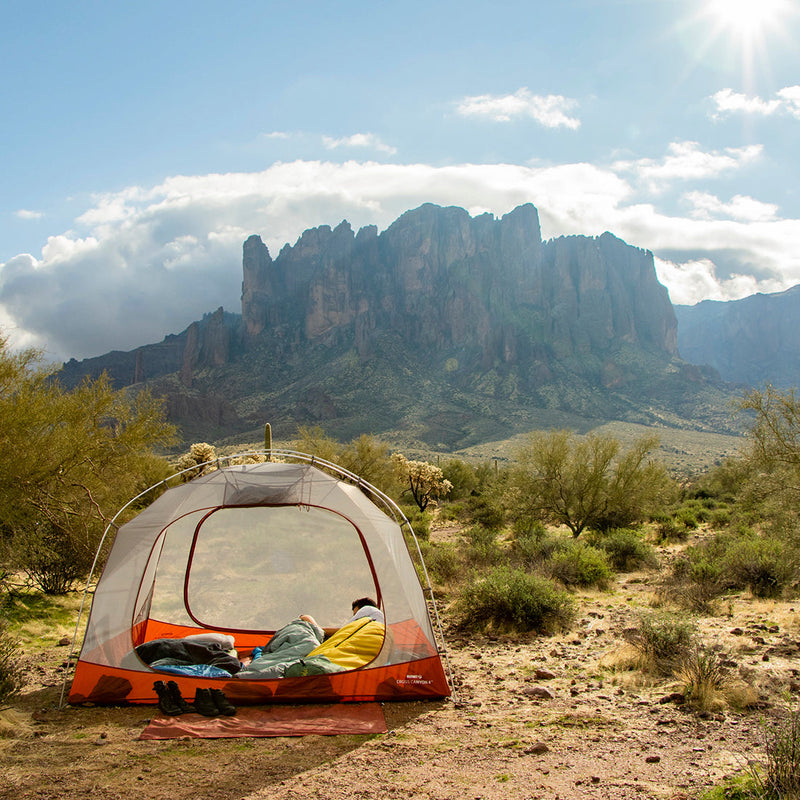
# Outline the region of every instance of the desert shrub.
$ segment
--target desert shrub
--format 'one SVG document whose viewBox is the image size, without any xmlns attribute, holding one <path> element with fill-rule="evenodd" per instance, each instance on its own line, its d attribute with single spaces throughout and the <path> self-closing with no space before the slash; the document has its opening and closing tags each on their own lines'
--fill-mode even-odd
<svg viewBox="0 0 800 800">
<path fill-rule="evenodd" d="M 765 760 L 762 770 L 754 771 L 753 776 L 762 792 L 760 797 L 778 800 L 783 798 L 792 799 L 800 797 L 800 711 L 792 708 L 785 718 L 777 722 L 771 720 L 770 725 L 763 727 Z"/>
<path fill-rule="evenodd" d="M 489 493 L 469 497 L 465 504 L 466 513 L 473 523 L 489 529 L 499 530 L 505 525 L 506 519 L 505 511 L 499 499 Z"/>
<path fill-rule="evenodd" d="M 566 540 L 562 537 L 549 533 L 541 523 L 536 522 L 524 525 L 516 524 L 512 544 L 512 551 L 514 558 L 524 566 L 529 567 L 539 562 L 549 560 L 555 551 L 564 546 Z"/>
<path fill-rule="evenodd" d="M 461 559 L 458 550 L 454 544 L 447 542 L 434 543 L 429 541 L 423 541 L 420 548 L 430 577 L 432 581 L 441 585 L 451 583 L 460 576 L 463 568 Z"/>
<path fill-rule="evenodd" d="M 723 568 L 726 583 L 735 588 L 748 588 L 756 597 L 778 597 L 797 574 L 795 556 L 782 541 L 757 537 L 739 539 L 733 542 L 724 557 Z"/>
<path fill-rule="evenodd" d="M 0 618 L 0 705 L 4 704 L 18 693 L 22 686 L 22 671 L 18 657 L 19 649 L 18 644 L 10 634 L 4 621 Z"/>
<path fill-rule="evenodd" d="M 688 530 L 683 524 L 678 522 L 674 517 L 666 515 L 660 515 L 655 521 L 655 537 L 657 542 L 661 544 L 679 541 L 686 541 L 688 538 Z"/>
<path fill-rule="evenodd" d="M 732 514 L 730 508 L 726 506 L 719 506 L 711 511 L 709 521 L 713 527 L 724 527 L 729 525 L 732 518 Z"/>
<path fill-rule="evenodd" d="M 504 552 L 498 540 L 498 534 L 496 530 L 478 525 L 474 525 L 460 533 L 465 544 L 464 556 L 468 564 L 475 566 L 489 566 L 499 563 L 504 557 Z"/>
<path fill-rule="evenodd" d="M 658 560 L 653 549 L 637 531 L 624 528 L 611 529 L 607 534 L 594 533 L 588 538 L 588 542 L 606 553 L 612 566 L 615 570 L 628 572 L 638 568 L 647 567 L 652 568 L 658 566 Z"/>
<path fill-rule="evenodd" d="M 554 633 L 568 628 L 575 618 L 576 604 L 568 592 L 555 586 L 552 581 L 508 566 L 500 566 L 477 578 L 464 587 L 455 604 L 455 612 L 458 626 L 464 629 L 474 630 L 533 631 L 544 633 Z"/>
<path fill-rule="evenodd" d="M 569 587 L 576 586 L 584 587 L 595 586 L 601 589 L 607 588 L 614 576 L 608 557 L 605 553 L 590 545 L 572 540 L 567 542 L 555 551 L 547 562 L 543 566 L 547 573 Z"/>
<path fill-rule="evenodd" d="M 15 558 L 20 563 L 25 565 L 24 571 L 32 582 L 46 595 L 64 594 L 73 588 L 74 583 L 88 574 L 95 556 L 92 543 L 88 544 L 75 537 L 69 532 L 48 522 L 42 522 L 29 527 L 23 535 L 17 535 L 14 545 Z"/>
<path fill-rule="evenodd" d="M 683 526 L 686 531 L 698 529 L 699 525 L 696 509 L 688 507 L 680 507 L 675 513 L 675 520 L 678 524 Z"/>
<path fill-rule="evenodd" d="M 447 503 L 441 505 L 439 511 L 439 519 L 443 521 L 454 521 L 460 519 L 464 512 L 464 506 L 460 503 Z"/>
<path fill-rule="evenodd" d="M 680 675 L 684 682 L 684 693 L 690 705 L 699 711 L 711 711 L 719 704 L 719 695 L 725 681 L 726 673 L 718 653 L 709 647 L 700 644 L 696 644 L 690 648 L 678 669 Z"/>
<path fill-rule="evenodd" d="M 709 611 L 714 600 L 724 593 L 725 587 L 722 578 L 722 564 L 709 555 L 705 548 L 687 548 L 683 555 L 673 563 L 671 574 L 663 586 L 665 593 L 681 606 L 697 612 Z"/>
<path fill-rule="evenodd" d="M 631 642 L 641 655 L 644 669 L 662 676 L 669 676 L 686 660 L 694 643 L 695 631 L 695 624 L 683 615 L 660 611 L 660 612 L 641 613 L 635 633 L 631 636 Z"/>
<path fill-rule="evenodd" d="M 449 496 L 453 499 L 456 500 L 468 497 L 478 486 L 479 480 L 474 467 L 467 463 L 458 459 L 451 459 L 442 464 L 442 471 L 444 478 L 450 482 L 451 488 Z"/>
<path fill-rule="evenodd" d="M 423 540 L 427 540 L 430 535 L 430 528 L 433 516 L 430 511 L 420 511 L 416 505 L 402 505 L 401 509 L 411 525 L 418 539 Z"/>
</svg>

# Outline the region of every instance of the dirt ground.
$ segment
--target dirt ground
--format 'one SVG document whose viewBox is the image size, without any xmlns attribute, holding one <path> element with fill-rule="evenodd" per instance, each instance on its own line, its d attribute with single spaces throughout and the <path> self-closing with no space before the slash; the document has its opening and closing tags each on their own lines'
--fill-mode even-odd
<svg viewBox="0 0 800 800">
<path fill-rule="evenodd" d="M 53 647 L 27 667 L 28 684 L 21 698 L 0 711 L 0 798 L 62 800 L 91 796 L 95 800 L 142 797 L 152 800 L 226 800 L 388 798 L 411 800 L 545 798 L 549 800 L 661 798 L 692 798 L 763 756 L 764 731 L 785 709 L 786 698 L 799 690 L 800 627 L 793 604 L 734 597 L 720 615 L 697 620 L 706 644 L 715 644 L 728 669 L 729 683 L 752 707 L 741 711 L 727 704 L 701 714 L 680 703 L 678 682 L 656 681 L 629 667 L 626 633 L 654 597 L 648 575 L 623 575 L 613 591 L 580 594 L 581 614 L 573 631 L 557 637 L 465 638 L 446 632 L 458 701 L 385 704 L 388 734 L 376 736 L 310 736 L 301 738 L 138 741 L 155 707 L 57 707 L 67 647 Z"/>
</svg>

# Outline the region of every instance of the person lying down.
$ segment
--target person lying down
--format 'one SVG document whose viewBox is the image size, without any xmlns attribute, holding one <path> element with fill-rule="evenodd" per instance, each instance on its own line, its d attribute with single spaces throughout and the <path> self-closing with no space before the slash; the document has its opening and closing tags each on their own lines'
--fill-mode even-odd
<svg viewBox="0 0 800 800">
<path fill-rule="evenodd" d="M 254 649 L 252 661 L 236 674 L 236 679 L 269 679 L 341 672 L 356 669 L 372 662 L 381 650 L 385 634 L 384 618 L 375 601 L 368 598 L 361 598 L 353 603 L 353 617 L 341 628 L 321 628 L 310 615 L 302 615 L 276 632 L 264 647 Z"/>
</svg>

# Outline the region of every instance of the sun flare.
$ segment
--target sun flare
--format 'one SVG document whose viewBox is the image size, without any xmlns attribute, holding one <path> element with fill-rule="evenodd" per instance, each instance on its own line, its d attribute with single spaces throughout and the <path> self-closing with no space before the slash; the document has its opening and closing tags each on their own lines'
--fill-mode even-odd
<svg viewBox="0 0 800 800">
<path fill-rule="evenodd" d="M 758 36 L 767 28 L 776 26 L 789 9 L 789 0 L 707 0 L 707 14 L 721 26 L 725 27 L 745 38 Z"/>
</svg>

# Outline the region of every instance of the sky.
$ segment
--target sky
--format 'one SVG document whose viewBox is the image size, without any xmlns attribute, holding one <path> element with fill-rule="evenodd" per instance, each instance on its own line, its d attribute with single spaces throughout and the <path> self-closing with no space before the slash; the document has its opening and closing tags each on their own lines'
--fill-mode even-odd
<svg viewBox="0 0 800 800">
<path fill-rule="evenodd" d="M 628 243 L 654 252 L 657 273 L 674 303 L 737 299 L 758 292 L 778 292 L 800 283 L 800 0 L 577 0 L 476 3 L 471 0 L 269 1 L 139 0 L 135 3 L 49 0 L 5 0 L 0 35 L 0 333 L 15 347 L 39 347 L 50 362 L 89 357 L 159 341 L 219 307 L 240 312 L 242 243 L 251 234 L 260 234 L 273 256 L 308 228 L 349 220 L 354 230 L 371 223 L 385 230 L 402 212 L 428 202 L 502 216 L 523 202 L 538 207 L 544 238 L 609 231 Z"/>
</svg>

